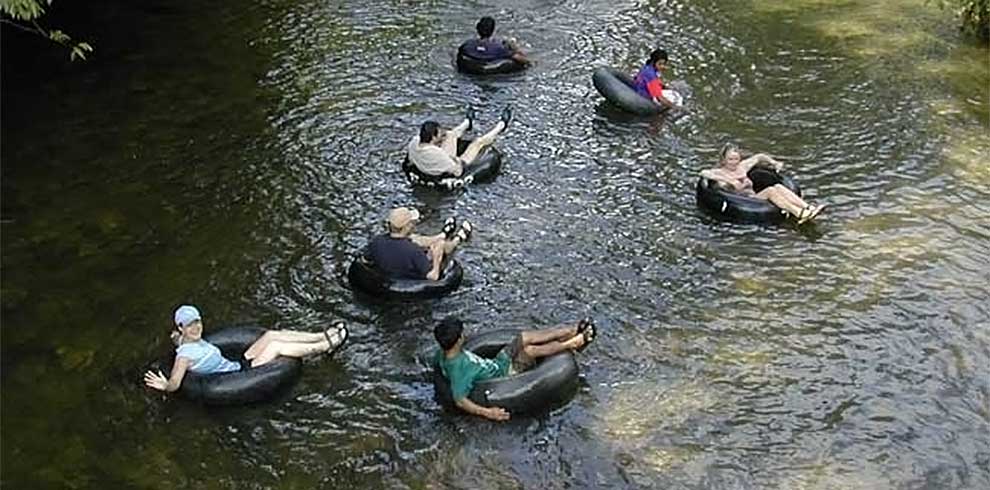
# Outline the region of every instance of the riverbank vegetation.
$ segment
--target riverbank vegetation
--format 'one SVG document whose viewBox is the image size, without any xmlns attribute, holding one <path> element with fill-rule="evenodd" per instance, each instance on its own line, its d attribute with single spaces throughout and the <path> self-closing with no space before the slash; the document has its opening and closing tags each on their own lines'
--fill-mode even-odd
<svg viewBox="0 0 990 490">
<path fill-rule="evenodd" d="M 70 60 L 85 60 L 87 53 L 93 52 L 93 47 L 87 42 L 75 41 L 66 33 L 61 30 L 47 28 L 41 25 L 39 20 L 46 14 L 46 7 L 50 7 L 54 0 L 0 0 L 0 22 L 25 32 L 40 36 L 65 47 L 69 52 Z"/>
<path fill-rule="evenodd" d="M 944 10 L 952 11 L 959 17 L 961 24 L 961 29 L 965 32 L 977 36 L 984 42 L 990 42 L 990 0 L 930 0 Z"/>
</svg>

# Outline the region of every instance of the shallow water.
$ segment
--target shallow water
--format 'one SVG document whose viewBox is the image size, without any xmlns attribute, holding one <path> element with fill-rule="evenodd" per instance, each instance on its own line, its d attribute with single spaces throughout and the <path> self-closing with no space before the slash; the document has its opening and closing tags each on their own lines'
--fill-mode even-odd
<svg viewBox="0 0 990 490">
<path fill-rule="evenodd" d="M 115 7 L 106 20 L 134 30 L 105 38 L 99 59 L 38 83 L 5 83 L 3 97 L 3 483 L 13 488 L 985 488 L 990 487 L 990 310 L 987 306 L 990 238 L 987 50 L 958 40 L 950 19 L 912 2 L 731 1 L 426 3 L 269 1 L 233 7 Z M 440 411 L 425 375 L 434 321 L 456 314 L 474 328 L 543 327 L 593 314 L 605 333 L 580 359 L 583 382 L 573 402 L 545 416 L 492 424 Z M 142 369 L 165 350 L 172 307 L 186 301 L 201 306 L 209 328 L 242 320 L 314 331 L 341 317 L 352 324 L 352 341 L 337 357 L 308 360 L 301 381 L 283 398 L 251 408 L 207 409 L 151 394 L 140 386 Z M 460 253 L 467 279 L 454 295 L 420 304 L 382 304 L 350 293 L 345 267 L 395 203 L 417 205 L 430 231 L 452 213 L 476 223 L 476 239 Z M 739 226 L 715 221 L 696 210 L 693 181 L 726 140 L 783 156 L 811 199 L 831 204 L 821 223 L 808 228 Z M 403 145 L 426 117 L 454 125 L 468 103 L 477 106 L 484 129 L 511 103 L 517 119 L 499 144 L 508 161 L 497 181 L 450 196 L 410 189 L 398 171 Z M 690 115 L 666 119 L 631 119 L 605 104 L 589 83 L 592 69 L 601 62 L 632 69 L 657 41 L 673 54 L 670 77 L 691 86 Z M 521 38 L 540 64 L 523 74 L 487 81 L 456 74 L 449 60 L 454 48 L 471 30 L 480 12 L 494 12 L 504 32 Z"/>
</svg>

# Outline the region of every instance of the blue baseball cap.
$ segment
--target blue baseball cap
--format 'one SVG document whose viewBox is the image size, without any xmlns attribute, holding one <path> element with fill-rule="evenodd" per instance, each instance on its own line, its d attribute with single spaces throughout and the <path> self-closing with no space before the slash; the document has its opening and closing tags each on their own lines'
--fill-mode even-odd
<svg viewBox="0 0 990 490">
<path fill-rule="evenodd" d="M 188 305 L 183 305 L 176 309 L 174 316 L 174 320 L 176 325 L 180 327 L 185 327 L 192 323 L 192 322 L 201 320 L 201 316 L 199 311 L 196 307 Z"/>
</svg>

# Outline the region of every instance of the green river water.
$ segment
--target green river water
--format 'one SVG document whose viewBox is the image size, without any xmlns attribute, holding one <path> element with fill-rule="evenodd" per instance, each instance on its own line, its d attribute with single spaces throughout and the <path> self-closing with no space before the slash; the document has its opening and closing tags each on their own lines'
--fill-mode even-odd
<svg viewBox="0 0 990 490">
<path fill-rule="evenodd" d="M 950 16 L 920 1 L 737 0 L 432 2 L 267 0 L 255 2 L 98 2 L 78 35 L 97 46 L 92 60 L 63 67 L 62 55 L 4 54 L 2 143 L 2 477 L 5 488 L 303 489 L 359 488 L 990 489 L 990 72 L 987 49 L 960 37 Z M 427 363 L 435 321 L 456 314 L 471 328 L 543 327 L 591 314 L 603 328 L 601 338 L 580 357 L 581 387 L 572 402 L 548 414 L 498 424 L 445 412 L 434 402 Z M 353 329 L 349 345 L 335 357 L 308 359 L 299 383 L 275 401 L 247 407 L 207 408 L 145 390 L 140 377 L 150 362 L 167 352 L 172 308 L 186 302 L 200 306 L 208 329 L 244 321 L 314 332 L 341 318 Z M 355 296 L 346 280 L 347 265 L 379 227 L 386 208 L 399 204 L 419 206 L 429 231 L 453 213 L 476 223 L 476 238 L 458 255 L 467 272 L 464 284 L 448 298 L 399 305 Z M 717 222 L 696 209 L 693 182 L 729 139 L 749 150 L 781 154 L 812 200 L 831 206 L 814 227 L 759 227 Z M 510 103 L 518 118 L 499 143 L 507 168 L 494 182 L 447 195 L 410 189 L 399 170 L 404 144 L 426 117 L 454 125 L 468 103 L 477 107 L 484 128 Z M 691 115 L 665 119 L 632 119 L 609 107 L 590 85 L 593 67 L 608 64 L 633 71 L 656 44 L 672 53 L 670 77 L 689 85 Z M 497 16 L 500 32 L 520 38 L 539 64 L 521 75 L 485 81 L 457 74 L 450 56 L 484 12 Z"/>
</svg>

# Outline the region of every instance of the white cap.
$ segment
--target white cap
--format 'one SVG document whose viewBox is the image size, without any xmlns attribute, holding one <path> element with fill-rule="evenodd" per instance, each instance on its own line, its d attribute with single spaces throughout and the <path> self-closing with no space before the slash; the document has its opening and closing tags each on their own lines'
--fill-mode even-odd
<svg viewBox="0 0 990 490">
<path fill-rule="evenodd" d="M 185 327 L 193 322 L 201 319 L 200 312 L 193 306 L 187 305 L 183 305 L 176 309 L 174 316 L 175 324 L 180 327 Z"/>
</svg>

